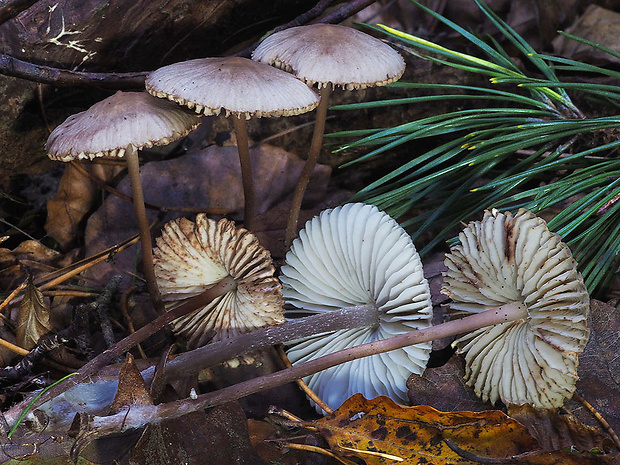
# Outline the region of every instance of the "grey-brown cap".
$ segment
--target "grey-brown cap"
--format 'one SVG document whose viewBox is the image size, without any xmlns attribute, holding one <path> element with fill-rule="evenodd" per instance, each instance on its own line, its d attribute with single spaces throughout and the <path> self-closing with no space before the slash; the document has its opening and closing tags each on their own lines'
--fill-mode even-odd
<svg viewBox="0 0 620 465">
<path fill-rule="evenodd" d="M 280 70 L 242 57 L 221 57 L 196 59 L 172 64 L 159 69 L 149 74 L 145 83 L 147 91 L 160 98 L 165 98 L 195 110 L 206 115 L 218 115 L 222 110 L 227 117 L 231 114 L 238 116 L 276 117 L 298 115 L 312 110 L 318 105 L 319 99 L 318 95 L 293 76 Z"/>
<path fill-rule="evenodd" d="M 545 408 L 558 407 L 574 392 L 577 379 L 578 356 L 584 349 L 589 337 L 587 322 L 589 307 L 588 293 L 569 248 L 558 235 L 550 231 L 544 221 L 529 211 L 521 209 L 514 215 L 493 210 L 485 212 L 483 219 L 469 224 L 459 236 L 460 244 L 452 248 L 445 261 L 448 270 L 445 274 L 443 292 L 451 297 L 453 309 L 476 313 L 511 302 L 526 304 L 528 314 L 527 318 L 480 329 L 461 337 L 456 343 L 461 353 L 465 353 L 467 382 L 483 400 L 494 402 L 500 400 L 506 404 L 528 404 Z"/>
<path fill-rule="evenodd" d="M 272 65 L 292 73 L 311 86 L 317 83 L 319 88 L 331 85 L 350 89 L 354 89 L 385 85 L 398 80 L 405 71 L 405 62 L 399 53 L 378 39 L 350 27 L 328 24 L 316 24 L 290 28 L 273 34 L 260 43 L 253 53 L 254 60 Z"/>
<path fill-rule="evenodd" d="M 257 238 L 245 229 L 235 227 L 234 222 L 224 219 L 217 221 L 208 218 L 203 214 L 198 214 L 195 222 L 183 218 L 172 221 L 165 225 L 154 250 L 155 270 L 158 285 L 164 301 L 169 308 L 174 308 L 187 299 L 200 294 L 227 276 L 233 277 L 237 284 L 237 289 L 217 298 L 207 305 L 186 316 L 174 320 L 171 324 L 173 331 L 187 339 L 190 347 L 202 345 L 215 331 L 215 341 L 261 327 L 284 322 L 283 300 L 279 281 L 275 277 L 270 253 L 260 245 Z"/>
<path fill-rule="evenodd" d="M 53 130 L 47 141 L 45 148 L 50 158 L 56 160 L 67 161 L 107 156 L 112 157 L 123 157 L 128 146 L 138 149 L 168 144 L 183 137 L 202 123 L 199 117 L 170 102 L 155 98 L 145 92 L 119 92 L 93 105 L 87 110 L 71 116 Z"/>
</svg>

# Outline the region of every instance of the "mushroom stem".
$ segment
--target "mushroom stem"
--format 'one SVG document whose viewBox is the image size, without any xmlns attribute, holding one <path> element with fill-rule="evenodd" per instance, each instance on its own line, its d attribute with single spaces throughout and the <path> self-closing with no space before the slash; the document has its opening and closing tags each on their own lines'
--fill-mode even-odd
<svg viewBox="0 0 620 465">
<path fill-rule="evenodd" d="M 195 297 L 189 299 L 179 306 L 165 312 L 154 320 L 123 339 L 91 360 L 79 369 L 77 375 L 71 377 L 47 390 L 34 404 L 32 408 L 39 406 L 73 386 L 85 380 L 96 373 L 102 368 L 119 356 L 158 331 L 174 320 L 207 305 L 214 299 L 236 289 L 238 283 L 230 275 Z"/>
<path fill-rule="evenodd" d="M 326 85 L 320 89 L 320 101 L 317 109 L 317 113 L 311 145 L 306 162 L 301 173 L 293 195 L 285 236 L 285 249 L 289 250 L 293 241 L 297 234 L 297 228 L 301 206 L 306 189 L 315 166 L 316 166 L 322 146 L 325 124 L 329 102 L 332 90 L 332 86 Z"/>
<path fill-rule="evenodd" d="M 92 425 L 97 431 L 109 433 L 138 428 L 150 423 L 157 423 L 163 419 L 176 418 L 192 412 L 223 404 L 257 392 L 276 387 L 346 362 L 403 347 L 468 332 L 489 325 L 509 322 L 528 316 L 524 303 L 512 302 L 505 305 L 480 313 L 432 327 L 399 335 L 391 338 L 364 344 L 333 353 L 268 375 L 252 379 L 212 392 L 199 395 L 194 400 L 189 398 L 152 406 L 139 406 L 112 416 L 92 418 Z"/>
<path fill-rule="evenodd" d="M 254 225 L 254 220 L 256 212 L 255 207 L 255 200 L 251 162 L 249 150 L 249 141 L 246 121 L 244 115 L 233 115 L 232 118 L 237 140 L 237 145 L 240 161 L 242 178 L 245 203 L 244 212 L 244 227 L 252 232 Z"/>
<path fill-rule="evenodd" d="M 140 176 L 139 161 L 137 150 L 130 144 L 126 150 L 126 158 L 132 193 L 134 209 L 138 226 L 140 239 L 143 268 L 143 272 L 150 297 L 153 304 L 158 314 L 160 315 L 165 313 L 165 308 L 157 284 L 154 267 L 150 226 L 147 218 L 143 192 Z"/>
<path fill-rule="evenodd" d="M 346 307 L 335 311 L 325 312 L 302 318 L 291 319 L 280 325 L 268 326 L 243 334 L 206 345 L 192 351 L 181 354 L 168 362 L 166 366 L 166 376 L 171 378 L 188 375 L 233 358 L 268 346 L 285 343 L 292 340 L 315 335 L 321 333 L 363 327 L 371 327 L 377 325 L 379 315 L 375 303 L 358 306 Z"/>
</svg>

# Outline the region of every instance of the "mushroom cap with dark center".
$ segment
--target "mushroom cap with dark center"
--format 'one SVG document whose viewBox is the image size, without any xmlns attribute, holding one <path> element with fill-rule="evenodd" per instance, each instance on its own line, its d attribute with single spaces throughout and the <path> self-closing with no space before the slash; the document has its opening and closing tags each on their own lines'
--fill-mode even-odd
<svg viewBox="0 0 620 465">
<path fill-rule="evenodd" d="M 284 297 L 287 303 L 311 313 L 327 312 L 346 307 L 370 304 L 375 306 L 379 321 L 377 326 L 342 330 L 298 340 L 286 352 L 293 363 L 301 363 L 339 350 L 430 326 L 432 315 L 429 286 L 423 275 L 421 260 L 409 236 L 394 220 L 374 206 L 358 203 L 354 203 L 322 212 L 319 216 L 307 222 L 286 256 L 286 262 L 281 271 Z M 331 407 L 336 408 L 352 395 L 361 391 L 368 398 L 384 395 L 403 401 L 407 399 L 406 380 L 412 373 L 421 374 L 424 370 L 430 353 L 431 343 L 424 343 L 364 358 L 336 366 L 305 378 L 311 389 Z"/>
<path fill-rule="evenodd" d="M 272 65 L 292 73 L 311 86 L 317 82 L 319 88 L 331 85 L 350 89 L 354 89 L 385 85 L 398 80 L 405 71 L 405 62 L 399 53 L 378 39 L 350 27 L 328 24 L 315 24 L 290 28 L 273 34 L 260 43 L 253 53 L 254 60 Z"/>
<path fill-rule="evenodd" d="M 445 261 L 448 270 L 445 274 L 443 292 L 452 298 L 451 308 L 476 313 L 511 302 L 518 302 L 527 305 L 528 318 L 479 329 L 460 338 L 456 343 L 461 353 L 465 353 L 467 382 L 483 400 L 501 401 L 505 404 L 528 404 L 545 408 L 559 407 L 574 392 L 577 379 L 578 356 L 584 349 L 589 337 L 587 318 L 589 310 L 589 298 L 587 290 L 569 248 L 558 235 L 548 230 L 546 222 L 530 212 L 522 209 L 516 214 L 486 211 L 482 220 L 471 222 L 459 236 L 460 244 L 452 248 Z"/>
<path fill-rule="evenodd" d="M 50 159 L 65 161 L 84 159 L 92 159 L 105 156 L 114 157 L 123 157 L 128 146 L 132 146 L 138 149 L 168 144 L 183 137 L 202 123 L 199 117 L 170 102 L 155 98 L 145 92 L 119 92 L 93 105 L 87 110 L 71 116 L 53 130 L 48 139 L 45 147 Z"/>
<path fill-rule="evenodd" d="M 270 253 L 260 245 L 257 238 L 245 229 L 235 227 L 234 222 L 224 219 L 217 221 L 208 218 L 203 214 L 198 214 L 195 222 L 183 218 L 172 221 L 165 225 L 154 250 L 156 278 L 164 301 L 169 308 L 174 308 L 187 299 L 198 295 L 227 276 L 234 277 L 238 288 L 215 299 L 204 307 L 171 322 L 172 330 L 188 340 L 188 346 L 193 348 L 203 344 L 216 331 L 215 340 L 220 340 L 261 327 L 284 322 L 283 302 L 280 283 L 275 277 Z"/>
<path fill-rule="evenodd" d="M 223 110 L 226 115 L 267 117 L 291 116 L 311 111 L 318 105 L 319 99 L 318 95 L 293 76 L 280 70 L 242 57 L 221 57 L 196 59 L 169 65 L 150 73 L 145 82 L 147 91 L 155 96 L 168 99 L 207 115 L 217 115 Z"/>
</svg>

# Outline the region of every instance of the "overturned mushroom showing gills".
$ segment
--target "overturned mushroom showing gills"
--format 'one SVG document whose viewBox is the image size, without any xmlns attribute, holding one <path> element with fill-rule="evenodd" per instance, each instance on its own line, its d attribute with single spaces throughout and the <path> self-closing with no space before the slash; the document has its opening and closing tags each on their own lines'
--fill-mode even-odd
<svg viewBox="0 0 620 465">
<path fill-rule="evenodd" d="M 232 116 L 238 144 L 245 198 L 244 226 L 252 231 L 255 209 L 255 204 L 246 121 L 252 117 L 274 117 L 298 115 L 313 110 L 319 103 L 318 95 L 298 80 L 286 73 L 241 57 L 213 58 L 195 59 L 166 66 L 153 72 L 147 77 L 145 85 L 148 92 L 155 96 L 168 99 L 206 115 L 218 115 L 223 111 L 226 116 Z"/>
<path fill-rule="evenodd" d="M 274 276 L 274 269 L 269 252 L 261 246 L 255 236 L 243 228 L 236 228 L 233 222 L 225 219 L 217 221 L 208 218 L 203 214 L 198 214 L 195 223 L 183 218 L 175 220 L 166 224 L 154 250 L 156 276 L 165 301 L 169 309 L 179 306 L 186 300 L 199 294 L 228 276 L 232 276 L 236 282 L 236 288 L 212 301 L 204 307 L 173 321 L 171 325 L 174 332 L 187 340 L 190 348 L 201 346 L 215 333 L 214 340 L 220 340 L 264 326 L 284 323 L 283 302 L 280 283 Z"/>
<path fill-rule="evenodd" d="M 359 305 L 369 305 L 369 311 L 378 312 L 379 322 L 376 326 L 342 330 L 298 340 L 286 352 L 294 365 L 350 347 L 431 326 L 432 308 L 428 284 L 423 276 L 422 263 L 410 238 L 397 222 L 374 206 L 356 203 L 325 211 L 306 223 L 286 256 L 286 263 L 282 268 L 283 295 L 287 303 L 311 313 L 329 312 L 344 307 Z M 335 409 L 353 394 L 360 392 L 369 398 L 383 394 L 402 401 L 407 399 L 406 379 L 413 373 L 420 374 L 424 371 L 430 353 L 431 343 L 423 343 L 342 364 L 303 379 L 326 404 Z"/>
<path fill-rule="evenodd" d="M 151 298 L 158 311 L 164 311 L 154 275 L 151 236 L 145 208 L 140 176 L 137 150 L 168 144 L 185 136 L 200 124 L 200 118 L 171 103 L 154 98 L 145 92 L 124 92 L 120 91 L 84 111 L 69 117 L 50 134 L 45 147 L 50 159 L 67 162 L 93 159 L 99 157 L 126 158 L 131 184 L 134 205 L 140 236 L 143 267 L 143 271 Z"/>
<path fill-rule="evenodd" d="M 254 60 L 275 66 L 291 73 L 311 86 L 317 84 L 321 95 L 312 142 L 305 167 L 302 172 L 294 194 L 285 240 L 287 249 L 296 235 L 299 212 L 311 173 L 318 160 L 322 144 L 326 116 L 332 89 L 337 86 L 349 90 L 386 85 L 398 80 L 405 71 L 405 62 L 399 53 L 381 41 L 369 35 L 348 27 L 329 24 L 316 24 L 290 28 L 273 34 L 260 43 L 253 53 Z"/>
<path fill-rule="evenodd" d="M 589 337 L 587 322 L 589 298 L 585 285 L 570 251 L 557 234 L 549 231 L 544 220 L 521 208 L 516 214 L 486 211 L 482 220 L 470 223 L 459 236 L 460 244 L 453 248 L 445 260 L 448 270 L 445 274 L 443 292 L 452 298 L 451 309 L 480 313 L 490 308 L 518 302 L 528 311 L 516 320 L 475 330 L 455 341 L 460 351 L 465 354 L 467 382 L 483 400 L 494 403 L 499 400 L 506 404 L 528 404 L 544 408 L 558 407 L 574 393 L 577 379 L 578 356 L 584 349 Z"/>
</svg>

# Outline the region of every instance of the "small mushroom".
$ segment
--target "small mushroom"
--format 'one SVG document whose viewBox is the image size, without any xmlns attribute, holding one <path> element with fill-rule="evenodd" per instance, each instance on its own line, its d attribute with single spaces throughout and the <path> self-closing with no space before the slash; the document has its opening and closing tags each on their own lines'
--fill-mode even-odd
<svg viewBox="0 0 620 465">
<path fill-rule="evenodd" d="M 97 103 L 85 111 L 69 117 L 50 134 L 45 147 L 50 159 L 68 162 L 75 160 L 92 160 L 98 157 L 126 157 L 131 184 L 135 212 L 139 228 L 144 274 L 151 298 L 158 311 L 164 311 L 153 271 L 153 265 L 151 236 L 145 208 L 139 170 L 138 149 L 168 144 L 185 136 L 200 124 L 200 118 L 171 103 L 154 98 L 145 92 L 119 92 Z"/>
<path fill-rule="evenodd" d="M 431 326 L 432 308 L 428 284 L 424 277 L 419 256 L 408 234 L 390 217 L 373 206 L 360 203 L 353 203 L 322 212 L 319 216 L 307 222 L 286 256 L 286 263 L 282 268 L 283 295 L 288 304 L 310 313 L 323 313 L 346 307 L 367 305 L 369 311 L 378 313 L 377 326 L 340 330 L 298 340 L 286 351 L 292 363 L 297 364 L 350 347 Z M 407 400 L 406 380 L 412 373 L 421 374 L 424 370 L 430 353 L 431 343 L 423 343 L 345 363 L 310 376 L 304 379 L 322 400 L 332 408 L 337 408 L 349 397 L 360 391 L 367 397 L 386 395 L 398 400 Z"/>
<path fill-rule="evenodd" d="M 521 208 L 515 215 L 494 210 L 485 212 L 483 219 L 469 224 L 459 236 L 460 244 L 452 248 L 445 261 L 448 270 L 445 274 L 443 292 L 452 298 L 451 309 L 480 314 L 486 310 L 515 303 L 527 310 L 513 320 L 493 326 L 483 327 L 463 336 L 455 342 L 466 361 L 466 381 L 484 401 L 496 402 L 500 400 L 505 404 L 530 404 L 537 407 L 550 408 L 562 406 L 563 400 L 572 396 L 577 379 L 578 356 L 584 349 L 589 337 L 587 322 L 589 307 L 588 293 L 569 248 L 557 234 L 549 231 L 544 220 Z"/>
<path fill-rule="evenodd" d="M 386 85 L 399 79 L 405 71 L 405 62 L 398 52 L 378 39 L 352 28 L 329 24 L 316 24 L 304 26 L 293 27 L 273 34 L 260 43 L 253 53 L 254 60 L 275 66 L 291 73 L 311 86 L 317 84 L 321 97 L 312 141 L 306 164 L 300 176 L 299 182 L 294 193 L 285 239 L 286 247 L 289 248 L 296 233 L 299 214 L 305 190 L 309 181 L 312 171 L 318 160 L 322 144 L 326 116 L 332 89 L 337 86 L 349 90 Z"/>
<path fill-rule="evenodd" d="M 217 221 L 208 218 L 203 214 L 198 214 L 195 222 L 182 218 L 166 223 L 161 236 L 156 239 L 157 245 L 154 251 L 156 277 L 168 309 L 175 308 L 191 297 L 197 296 L 229 275 L 236 281 L 236 289 L 216 298 L 204 307 L 173 321 L 171 325 L 174 332 L 188 340 L 188 347 L 193 348 L 203 345 L 215 333 L 214 340 L 220 340 L 264 326 L 279 324 L 284 321 L 283 302 L 280 283 L 274 276 L 274 269 L 269 251 L 260 246 L 257 238 L 246 229 L 236 228 L 234 222 L 224 219 Z"/>
<path fill-rule="evenodd" d="M 146 80 L 146 88 L 152 95 L 170 100 L 206 115 L 219 115 L 222 109 L 227 117 L 231 114 L 237 138 L 243 181 L 245 201 L 245 227 L 252 230 L 255 213 L 255 204 L 246 121 L 252 117 L 273 117 L 297 115 L 313 110 L 319 104 L 319 97 L 302 83 L 288 74 L 245 58 L 237 57 L 195 59 L 166 66 L 150 73 Z"/>
</svg>

